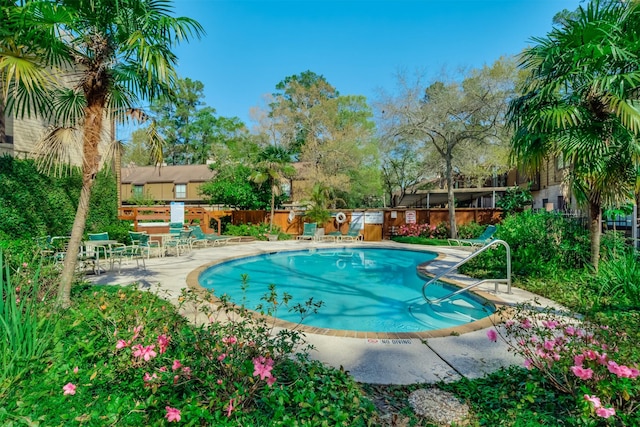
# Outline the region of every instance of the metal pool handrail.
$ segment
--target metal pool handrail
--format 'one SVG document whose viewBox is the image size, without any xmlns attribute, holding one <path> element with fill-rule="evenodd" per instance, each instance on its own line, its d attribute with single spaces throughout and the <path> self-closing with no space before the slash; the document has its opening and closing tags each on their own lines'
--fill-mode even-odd
<svg viewBox="0 0 640 427">
<path fill-rule="evenodd" d="M 479 285 L 485 283 L 495 282 L 495 292 L 498 293 L 498 283 L 507 283 L 507 293 L 511 295 L 511 263 L 510 248 L 507 242 L 500 240 L 493 240 L 479 249 L 444 272 L 426 282 L 422 288 L 422 294 L 424 298 L 428 303 L 435 304 L 439 303 Z M 486 279 L 475 282 L 465 287 L 459 289 L 446 295 L 446 296 L 435 299 L 428 298 L 426 294 L 426 288 L 433 283 L 448 275 L 462 265 L 498 244 L 503 245 L 506 249 L 506 253 L 507 275 L 506 279 Z"/>
</svg>

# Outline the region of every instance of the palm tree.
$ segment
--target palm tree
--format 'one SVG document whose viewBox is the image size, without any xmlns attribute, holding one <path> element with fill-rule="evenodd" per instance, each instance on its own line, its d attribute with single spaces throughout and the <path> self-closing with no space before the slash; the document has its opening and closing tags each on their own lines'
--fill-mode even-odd
<svg viewBox="0 0 640 427">
<path fill-rule="evenodd" d="M 260 185 L 265 182 L 269 182 L 271 193 L 269 234 L 273 229 L 273 222 L 275 207 L 275 197 L 281 194 L 281 182 L 283 179 L 290 178 L 295 174 L 295 169 L 291 164 L 291 155 L 289 151 L 279 146 L 273 145 L 269 145 L 258 155 L 258 162 L 255 167 L 257 169 L 250 175 L 250 180 Z"/>
<path fill-rule="evenodd" d="M 550 32 L 546 37 L 533 39 L 536 45 L 524 51 L 521 64 L 529 73 L 522 96 L 512 101 L 509 112 L 510 123 L 516 128 L 512 146 L 514 156 L 532 172 L 536 172 L 547 158 L 560 156 L 571 164 L 569 182 L 578 202 L 589 208 L 591 247 L 591 263 L 597 272 L 600 250 L 601 222 L 602 207 L 616 205 L 632 198 L 638 179 L 638 168 L 640 157 L 640 145 L 637 138 L 640 127 L 638 92 L 640 85 L 640 64 L 637 48 L 639 39 L 637 30 L 640 26 L 640 10 L 637 3 L 611 2 L 604 3 L 594 2 L 585 8 L 580 7 L 575 16 Z"/>
<path fill-rule="evenodd" d="M 55 141 L 61 129 L 76 129 L 82 133 L 82 187 L 58 294 L 58 302 L 63 306 L 70 305 L 70 290 L 78 252 L 84 231 L 90 193 L 101 162 L 100 143 L 103 139 L 104 120 L 125 120 L 137 102 L 171 94 L 176 80 L 175 66 L 178 58 L 170 51 L 176 44 L 193 36 L 199 37 L 203 32 L 201 25 L 193 19 L 171 16 L 172 6 L 169 0 L 24 0 L 19 7 L 8 6 L 21 18 L 13 22 L 16 43 L 0 43 L 0 79 L 14 112 L 24 115 L 36 115 L 47 119 L 56 126 L 49 141 Z"/>
</svg>

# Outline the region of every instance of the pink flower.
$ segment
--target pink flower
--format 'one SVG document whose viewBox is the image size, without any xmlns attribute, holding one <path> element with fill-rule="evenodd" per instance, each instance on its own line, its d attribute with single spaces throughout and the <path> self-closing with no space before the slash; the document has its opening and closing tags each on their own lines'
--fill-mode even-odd
<svg viewBox="0 0 640 427">
<path fill-rule="evenodd" d="M 583 380 L 587 380 L 592 378 L 593 376 L 593 370 L 589 368 L 586 369 L 580 366 L 572 366 L 570 369 L 575 375 Z"/>
<path fill-rule="evenodd" d="M 159 335 L 157 339 L 159 347 L 159 351 L 161 355 L 162 354 L 165 353 L 170 341 L 170 337 L 168 337 L 164 335 Z"/>
<path fill-rule="evenodd" d="M 574 365 L 577 366 L 582 366 L 584 361 L 584 355 L 577 355 L 575 356 L 574 357 Z"/>
<path fill-rule="evenodd" d="M 79 369 L 76 365 L 73 370 L 74 374 L 77 374 L 79 370 Z"/>
<path fill-rule="evenodd" d="M 585 358 L 589 360 L 595 360 L 598 358 L 599 354 L 598 352 L 591 350 L 586 350 L 588 351 L 584 352 Z"/>
<path fill-rule="evenodd" d="M 217 360 L 222 362 L 226 357 L 227 356 L 226 353 L 224 353 L 220 354 L 217 358 Z"/>
<path fill-rule="evenodd" d="M 166 418 L 168 422 L 179 422 L 181 419 L 181 415 L 180 410 L 167 406 L 164 408 L 166 409 L 166 413 L 165 418 Z"/>
<path fill-rule="evenodd" d="M 575 335 L 576 334 L 576 330 L 575 328 L 571 326 L 567 326 L 565 329 L 565 334 L 571 336 Z"/>
<path fill-rule="evenodd" d="M 116 344 L 116 349 L 120 349 L 124 348 L 128 346 L 128 343 L 124 340 L 120 339 L 122 340 L 118 340 Z"/>
<path fill-rule="evenodd" d="M 222 385 L 223 381 L 222 379 L 218 379 L 217 382 L 218 385 Z"/>
<path fill-rule="evenodd" d="M 597 409 L 596 410 L 596 415 L 598 415 L 598 416 L 606 419 L 614 415 L 615 415 L 615 409 L 613 408 L 605 408 L 601 407 Z"/>
<path fill-rule="evenodd" d="M 157 374 L 150 375 L 150 374 L 145 372 L 144 376 L 143 377 L 143 381 L 146 383 L 153 381 L 153 380 L 158 378 L 157 375 Z"/>
<path fill-rule="evenodd" d="M 271 376 L 266 380 L 267 385 L 270 387 L 275 383 L 276 379 L 275 377 Z"/>
<path fill-rule="evenodd" d="M 75 385 L 71 383 L 68 383 L 64 386 L 63 387 L 64 395 L 75 395 L 76 393 L 76 385 Z"/>
<path fill-rule="evenodd" d="M 594 395 L 595 396 L 590 396 L 586 394 L 584 395 L 584 399 L 592 403 L 595 409 L 596 408 L 600 408 L 601 406 L 601 402 L 599 398 Z"/>
<path fill-rule="evenodd" d="M 132 341 L 133 341 L 138 337 L 140 333 L 143 328 L 143 325 L 139 325 L 139 326 L 134 327 L 133 332 L 134 330 L 134 334 L 131 340 Z"/>
<path fill-rule="evenodd" d="M 489 329 L 487 332 L 487 336 L 489 340 L 493 342 L 497 342 L 497 332 L 493 329 Z"/>
<path fill-rule="evenodd" d="M 558 325 L 560 323 L 554 320 L 550 320 L 548 321 L 542 321 L 542 325 L 549 329 L 555 329 Z"/>
<path fill-rule="evenodd" d="M 25 262 L 23 262 L 22 265 L 23 268 L 25 268 L 29 265 Z"/>
<path fill-rule="evenodd" d="M 228 407 L 226 408 L 227 416 L 228 417 L 230 417 L 232 412 L 234 409 L 235 408 L 233 404 L 234 402 L 234 398 L 230 399 Z"/>
<path fill-rule="evenodd" d="M 534 367 L 533 362 L 531 359 L 527 358 L 526 360 L 525 358 L 524 364 L 525 368 L 530 370 L 531 369 Z"/>
<path fill-rule="evenodd" d="M 262 355 L 253 359 L 254 367 L 253 377 L 259 375 L 261 380 L 272 377 L 271 372 L 273 368 L 273 360 L 270 358 L 264 358 Z"/>
<path fill-rule="evenodd" d="M 527 317 L 525 320 L 521 322 L 521 327 L 525 329 L 530 329 L 532 326 L 531 322 Z"/>
<path fill-rule="evenodd" d="M 555 341 L 553 340 L 545 340 L 543 345 L 545 349 L 550 351 L 554 349 L 555 345 Z"/>
<path fill-rule="evenodd" d="M 183 367 L 182 370 L 185 376 L 190 377 L 191 373 L 191 368 L 189 367 Z"/>
<path fill-rule="evenodd" d="M 222 338 L 222 342 L 226 344 L 235 344 L 237 341 L 237 337 L 235 336 L 228 336 L 230 337 L 226 337 Z"/>
<path fill-rule="evenodd" d="M 608 371 L 616 375 L 620 378 L 636 378 L 638 375 L 638 370 L 636 369 L 630 368 L 624 365 L 619 365 L 613 361 L 609 361 L 607 365 Z"/>
<path fill-rule="evenodd" d="M 172 366 L 172 370 L 175 371 L 181 367 L 182 365 L 179 360 L 174 360 Z"/>
<path fill-rule="evenodd" d="M 147 362 L 158 354 L 154 351 L 155 345 L 145 346 L 139 344 L 133 346 L 132 349 L 134 349 L 133 356 L 136 357 L 143 358 Z"/>
</svg>

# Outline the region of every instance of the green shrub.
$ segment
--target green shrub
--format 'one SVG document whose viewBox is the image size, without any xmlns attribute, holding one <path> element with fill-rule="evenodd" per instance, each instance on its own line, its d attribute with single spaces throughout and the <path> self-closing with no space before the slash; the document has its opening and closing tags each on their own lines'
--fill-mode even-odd
<svg viewBox="0 0 640 427">
<path fill-rule="evenodd" d="M 479 237 L 483 232 L 485 230 L 486 226 L 479 224 L 475 222 L 471 222 L 466 224 L 460 225 L 458 228 L 458 238 L 463 239 L 471 239 Z"/>
<path fill-rule="evenodd" d="M 628 358 L 628 353 L 620 352 L 620 348 L 628 348 L 636 345 L 619 325 L 615 330 L 605 325 L 597 325 L 570 312 L 562 312 L 553 306 L 542 310 L 537 306 L 520 304 L 509 308 L 509 319 L 503 327 L 488 331 L 489 339 L 496 341 L 500 335 L 510 349 L 524 360 L 525 367 L 538 371 L 552 388 L 575 398 L 573 405 L 581 425 L 588 425 L 590 421 L 596 422 L 610 418 L 621 421 L 622 425 L 638 425 L 640 418 L 636 410 L 640 402 L 640 372 L 637 368 L 637 358 Z M 499 310 L 504 314 L 506 309 Z"/>
<path fill-rule="evenodd" d="M 75 216 L 81 185 L 81 176 L 78 168 L 72 168 L 69 175 L 62 177 L 51 177 L 40 173 L 32 160 L 22 160 L 0 155 L 0 218 L 0 236 L 5 236 L 9 239 L 27 239 L 49 235 L 69 235 Z M 113 174 L 107 168 L 97 175 L 90 203 L 86 224 L 87 232 L 103 231 L 111 227 L 115 235 L 121 235 L 115 230 L 123 227 L 118 225 L 117 210 L 116 182 Z"/>
<path fill-rule="evenodd" d="M 256 238 L 258 240 L 268 240 L 268 234 L 277 234 L 279 240 L 287 240 L 291 239 L 291 236 L 281 231 L 280 228 L 274 225 L 271 233 L 269 233 L 269 223 L 254 224 L 248 223 L 246 224 L 241 224 L 237 225 L 229 224 L 226 227 L 224 234 L 235 236 L 248 236 Z"/>
<path fill-rule="evenodd" d="M 179 416 L 183 424 L 224 426 L 253 425 L 308 425 L 350 425 L 357 426 L 376 425 L 373 405 L 362 394 L 348 374 L 307 359 L 301 333 L 291 329 L 277 331 L 265 319 L 252 316 L 245 308 L 231 305 L 224 300 L 216 307 L 191 292 L 183 292 L 179 309 L 151 293 L 133 288 L 80 286 L 74 289 L 72 308 L 64 312 L 55 334 L 55 352 L 47 357 L 39 371 L 15 384 L 0 401 L 0 425 L 23 419 L 46 419 L 47 425 L 162 425 L 172 417 Z M 288 297 L 273 292 L 265 296 L 263 310 L 272 314 Z M 200 320 L 197 327 L 177 312 L 186 309 Z"/>
<path fill-rule="evenodd" d="M 524 211 L 507 217 L 499 225 L 495 235 L 497 239 L 505 240 L 509 245 L 511 250 L 513 274 L 519 276 L 542 277 L 553 274 L 557 269 L 579 269 L 588 264 L 590 257 L 590 244 L 588 232 L 580 223 L 572 219 L 567 219 L 556 213 Z M 485 252 L 461 268 L 467 273 L 473 270 L 477 270 L 490 277 L 504 277 L 506 269 L 504 249 L 500 247 L 494 251 Z"/>
</svg>

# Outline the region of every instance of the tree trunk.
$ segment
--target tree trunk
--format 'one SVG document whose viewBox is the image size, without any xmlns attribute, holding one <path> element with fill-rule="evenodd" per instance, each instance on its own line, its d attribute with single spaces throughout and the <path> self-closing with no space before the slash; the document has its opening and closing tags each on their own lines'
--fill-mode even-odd
<svg viewBox="0 0 640 427">
<path fill-rule="evenodd" d="M 80 246 L 83 238 L 91 192 L 99 166 L 99 145 L 101 137 L 104 97 L 88 97 L 86 98 L 95 100 L 85 108 L 85 121 L 83 139 L 82 189 L 81 190 L 77 209 L 66 255 L 64 261 L 58 292 L 58 304 L 65 309 L 70 306 L 70 294 Z"/>
<path fill-rule="evenodd" d="M 0 143 L 6 143 L 6 133 L 5 114 L 4 101 L 1 95 L 0 96 Z M 1 91 L 1 86 L 0 89 Z"/>
<path fill-rule="evenodd" d="M 451 153 L 447 153 L 446 164 L 446 178 L 447 186 L 448 194 L 447 192 L 448 207 L 449 219 L 450 233 L 450 237 L 454 239 L 457 238 L 457 229 L 455 215 L 455 200 L 453 184 L 453 169 L 451 159 Z"/>
<path fill-rule="evenodd" d="M 270 206 L 271 212 L 270 216 L 269 233 L 270 235 L 272 232 L 273 226 L 273 222 L 275 210 L 275 191 L 274 186 L 272 186 L 271 191 L 272 192 L 271 197 L 271 202 Z"/>
<path fill-rule="evenodd" d="M 599 265 L 601 235 L 601 222 L 602 216 L 600 203 L 590 202 L 589 206 L 590 226 L 591 259 L 591 263 L 594 268 L 594 271 L 597 273 Z"/>
<path fill-rule="evenodd" d="M 62 307 L 66 308 L 70 306 L 70 292 L 74 274 L 76 267 L 79 251 L 83 238 L 91 191 L 95 179 L 87 179 L 87 176 L 83 176 L 83 182 L 78 205 L 65 258 L 58 291 L 58 304 Z"/>
</svg>

